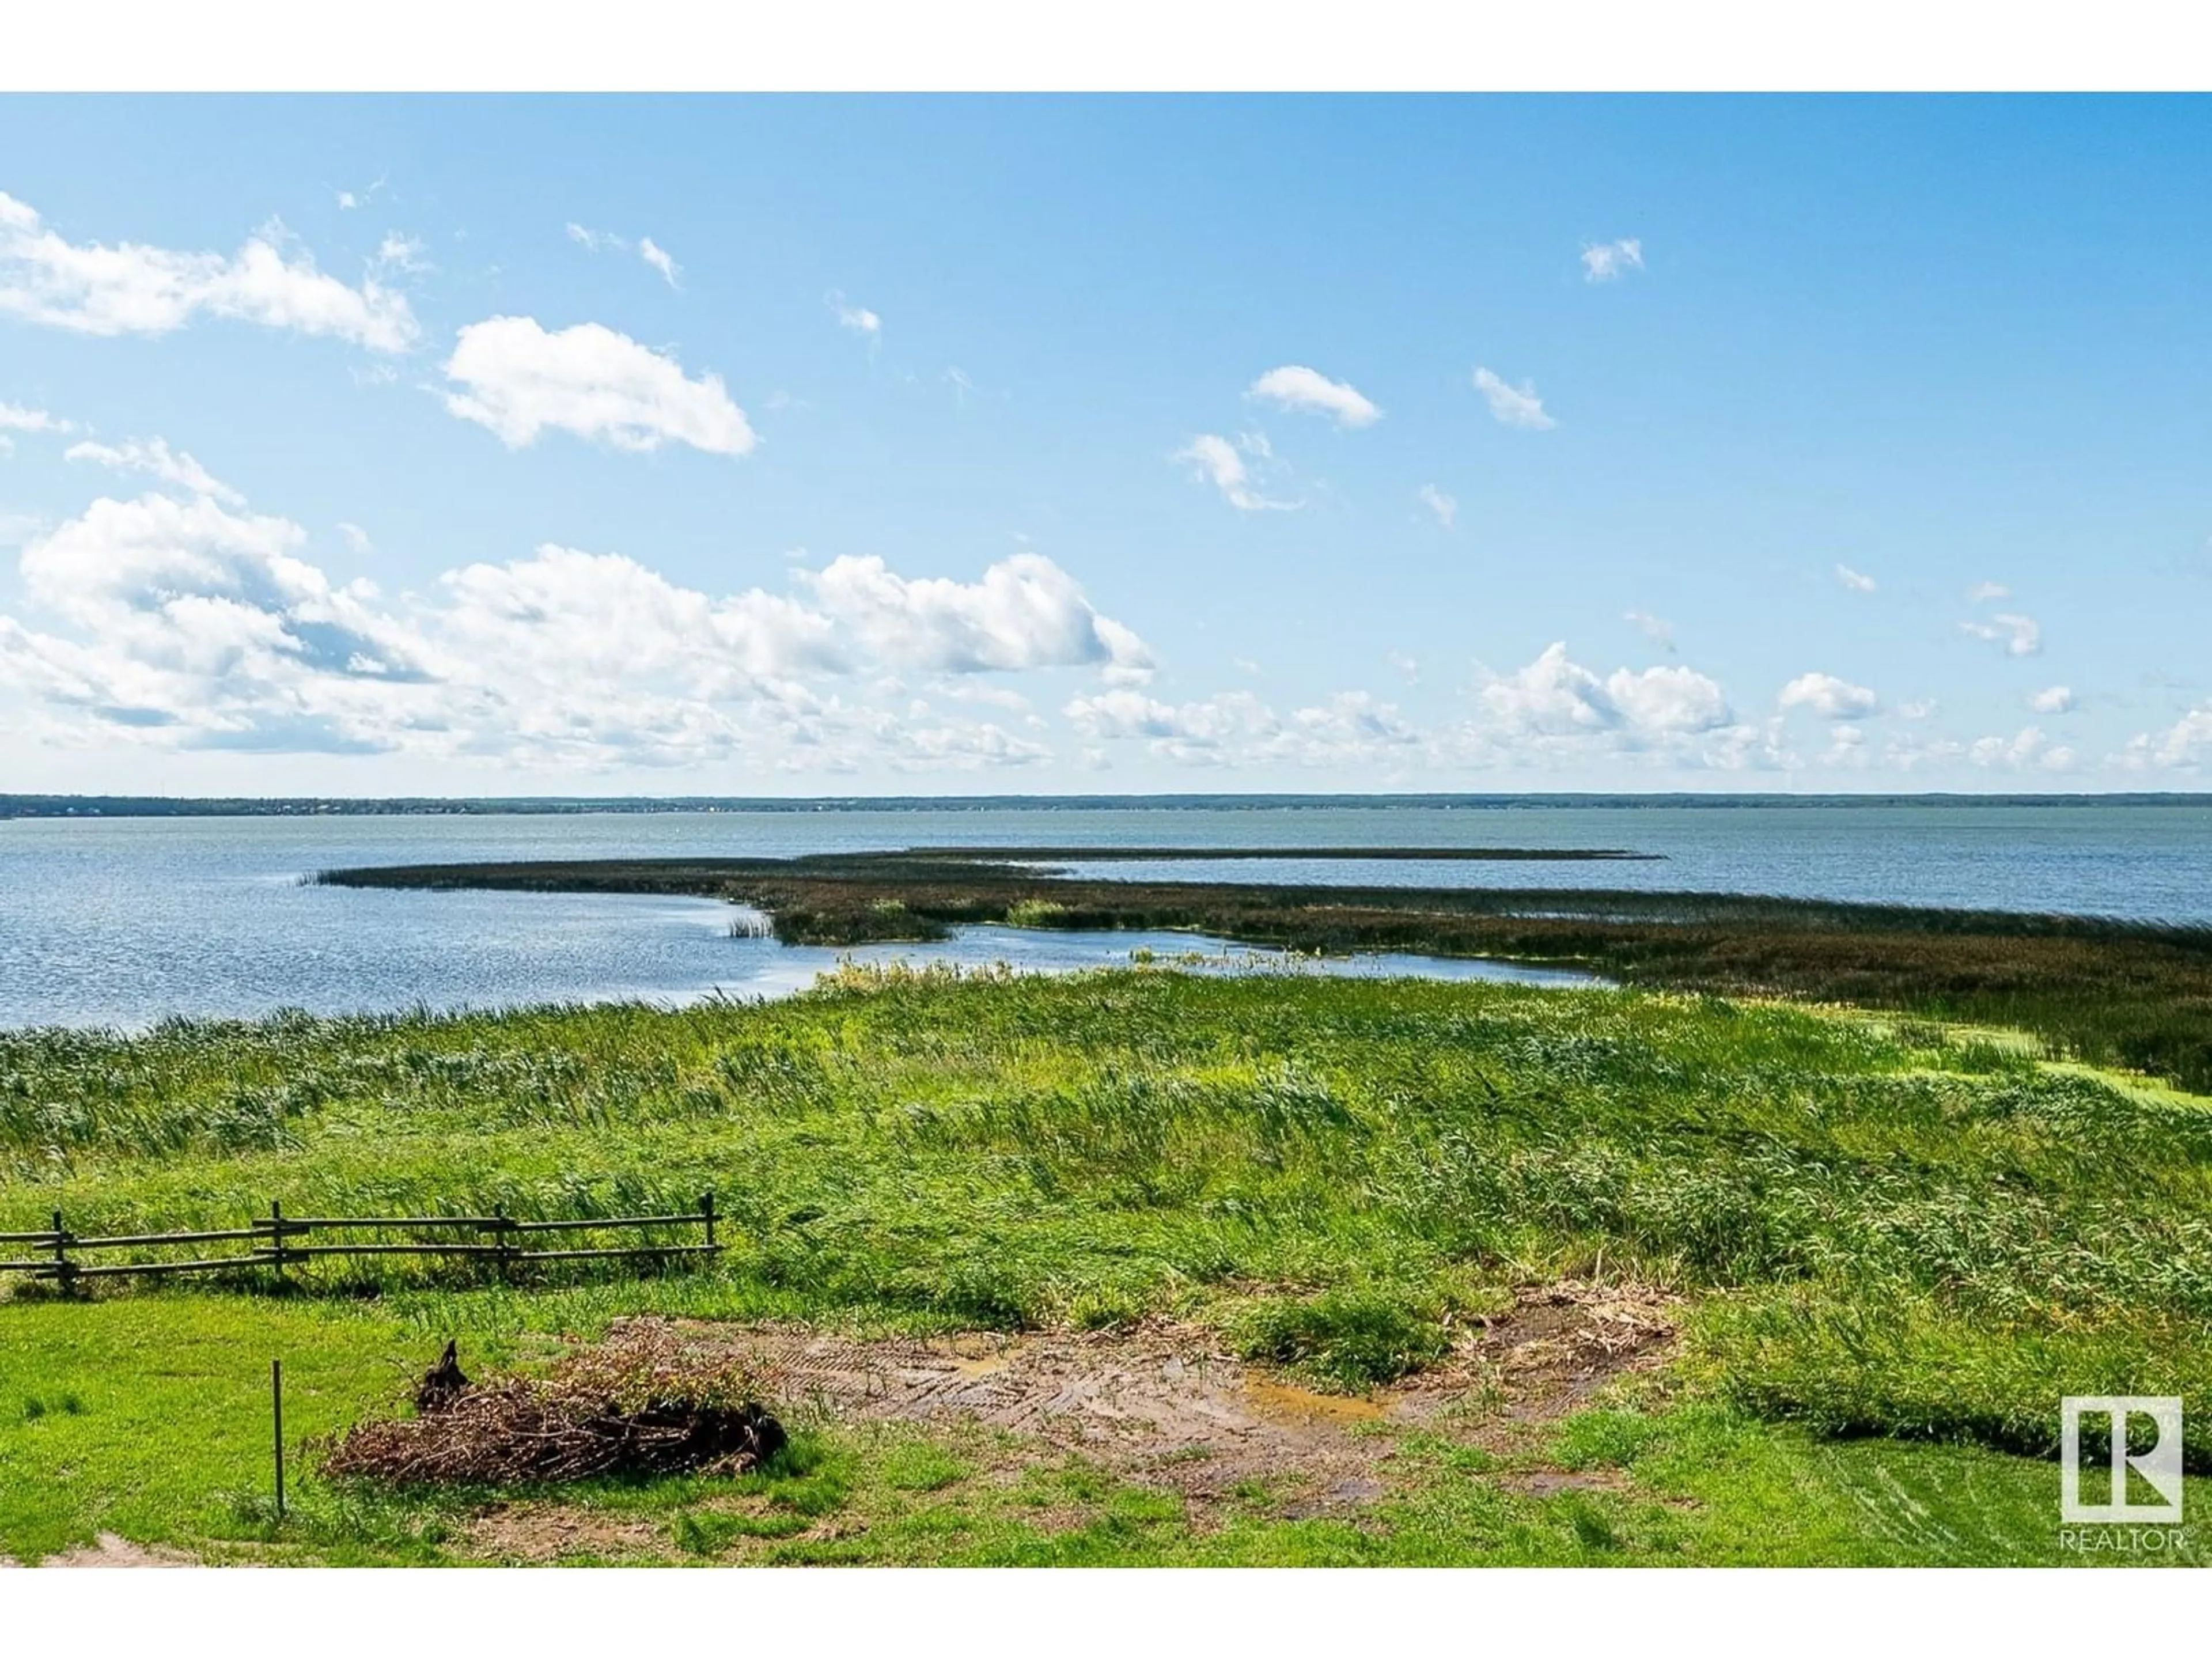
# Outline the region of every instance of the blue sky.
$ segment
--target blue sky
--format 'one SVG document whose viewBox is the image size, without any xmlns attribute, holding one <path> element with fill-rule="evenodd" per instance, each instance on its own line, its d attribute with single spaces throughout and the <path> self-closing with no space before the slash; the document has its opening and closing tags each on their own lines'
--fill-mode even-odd
<svg viewBox="0 0 2212 1659">
<path fill-rule="evenodd" d="M 0 123 L 0 787 L 203 793 L 917 793 L 1279 789 L 2077 789 L 2202 787 L 2212 760 L 2212 105 L 2200 100 L 1525 98 L 5 100 Z"/>
</svg>

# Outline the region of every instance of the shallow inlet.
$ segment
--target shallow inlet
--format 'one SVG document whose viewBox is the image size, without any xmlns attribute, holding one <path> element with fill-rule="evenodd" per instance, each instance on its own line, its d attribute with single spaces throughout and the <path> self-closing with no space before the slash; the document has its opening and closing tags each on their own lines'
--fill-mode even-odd
<svg viewBox="0 0 2212 1659">
<path fill-rule="evenodd" d="M 945 941 L 889 943 L 844 947 L 782 945 L 765 936 L 767 917 L 751 907 L 736 906 L 733 923 L 743 933 L 731 943 L 744 957 L 742 970 L 698 994 L 771 998 L 796 994 L 845 962 L 877 965 L 903 963 L 918 969 L 945 963 L 965 969 L 1009 968 L 1018 972 L 1053 973 L 1137 966 L 1212 975 L 1272 974 L 1371 978 L 1409 976 L 1456 981 L 1506 982 L 1564 988 L 1608 988 L 1613 981 L 1579 970 L 1480 958 L 1443 957 L 1409 953 L 1374 953 L 1327 957 L 1249 945 L 1206 934 L 1165 930 L 1068 931 L 983 925 L 958 927 Z"/>
</svg>

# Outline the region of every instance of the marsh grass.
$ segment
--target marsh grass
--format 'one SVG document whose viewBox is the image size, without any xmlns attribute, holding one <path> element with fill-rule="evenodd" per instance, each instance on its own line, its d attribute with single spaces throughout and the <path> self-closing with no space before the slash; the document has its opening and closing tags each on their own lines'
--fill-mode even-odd
<svg viewBox="0 0 2212 1659">
<path fill-rule="evenodd" d="M 2050 1054 L 2145 1072 L 2212 1094 L 2212 927 L 2089 917 L 1832 902 L 1740 895 L 1593 890 L 1361 888 L 1082 879 L 1001 861 L 1013 856 L 1073 860 L 1161 854 L 1170 849 L 927 849 L 775 860 L 643 860 L 375 867 L 325 872 L 319 879 L 345 885 L 700 894 L 754 904 L 771 914 L 778 939 L 810 945 L 944 939 L 957 926 L 995 922 L 1073 929 L 1189 929 L 1248 943 L 1310 951 L 1407 951 L 1571 964 L 1647 988 L 1842 1002 L 2033 1032 Z M 1181 857 L 1280 856 L 1279 850 L 1213 848 Z M 1379 856 L 1382 849 L 1319 849 L 1305 856 Z"/>
<path fill-rule="evenodd" d="M 1822 1353 L 1848 1334 L 1813 1313 L 1861 1310 L 1868 1333 L 1914 1352 L 1949 1352 L 1972 1332 L 2172 1331 L 2158 1351 L 2193 1357 L 2212 1302 L 2212 1116 L 2188 1096 L 2156 1097 L 1940 1030 L 1710 999 L 1389 981 L 1202 980 L 1153 970 L 1053 979 L 864 969 L 783 1005 L 550 1008 L 507 1014 L 167 1025 L 142 1035 L 0 1033 L 0 1230 L 33 1229 L 58 1204 L 78 1231 L 233 1224 L 279 1201 L 294 1214 L 489 1211 L 531 1218 L 684 1209 L 711 1186 L 727 1217 L 728 1254 L 716 1271 L 647 1278 L 583 1268 L 507 1297 L 526 1322 L 541 1304 L 854 1316 L 900 1326 L 1113 1324 L 1164 1311 L 1227 1313 L 1252 1284 L 1290 1297 L 1247 1332 L 1261 1350 L 1355 1381 L 1419 1358 L 1418 1332 L 1471 1270 L 1500 1279 L 1613 1271 L 1709 1292 L 1792 1286 L 1814 1311 L 1727 1326 L 1715 1341 L 1759 1360 L 1771 1389 L 1782 1352 Z M 477 1269 L 392 1261 L 299 1274 L 311 1293 L 501 1297 Z M 2021 1369 L 1989 1397 L 2021 1398 L 2089 1358 L 2006 1337 Z M 1856 1423 L 1840 1405 L 1752 1390 L 1749 1404 Z M 1990 1413 L 1963 1407 L 1944 1431 L 2004 1441 Z M 1898 1370 L 1820 1363 L 1832 1378 Z M 1864 1420 L 1921 1419 L 1894 1401 Z"/>
</svg>

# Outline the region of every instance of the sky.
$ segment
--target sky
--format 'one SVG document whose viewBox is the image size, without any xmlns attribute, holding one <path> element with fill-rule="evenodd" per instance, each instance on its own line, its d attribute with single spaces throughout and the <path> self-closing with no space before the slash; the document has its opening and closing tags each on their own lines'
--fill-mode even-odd
<svg viewBox="0 0 2212 1659">
<path fill-rule="evenodd" d="M 921 794 L 1271 791 L 2083 791 L 2212 787 L 2212 103 L 2200 98 L 27 98 L 0 99 L 0 791 L 234 794 Z"/>
</svg>

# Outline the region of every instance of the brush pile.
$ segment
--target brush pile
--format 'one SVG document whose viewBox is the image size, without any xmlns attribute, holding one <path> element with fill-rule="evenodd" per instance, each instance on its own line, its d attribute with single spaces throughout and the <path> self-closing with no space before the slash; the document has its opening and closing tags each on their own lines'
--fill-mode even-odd
<svg viewBox="0 0 2212 1659">
<path fill-rule="evenodd" d="M 397 1485 L 443 1483 L 520 1484 L 572 1481 L 602 1476 L 745 1473 L 769 1459 L 787 1443 L 782 1426 L 748 1395 L 747 1379 L 729 1369 L 686 1372 L 673 1346 L 635 1326 L 603 1346 L 574 1355 L 544 1378 L 511 1376 L 474 1384 L 461 1376 L 451 1346 L 416 1390 L 417 1416 L 360 1424 L 336 1442 L 325 1462 L 326 1473 Z"/>
</svg>

